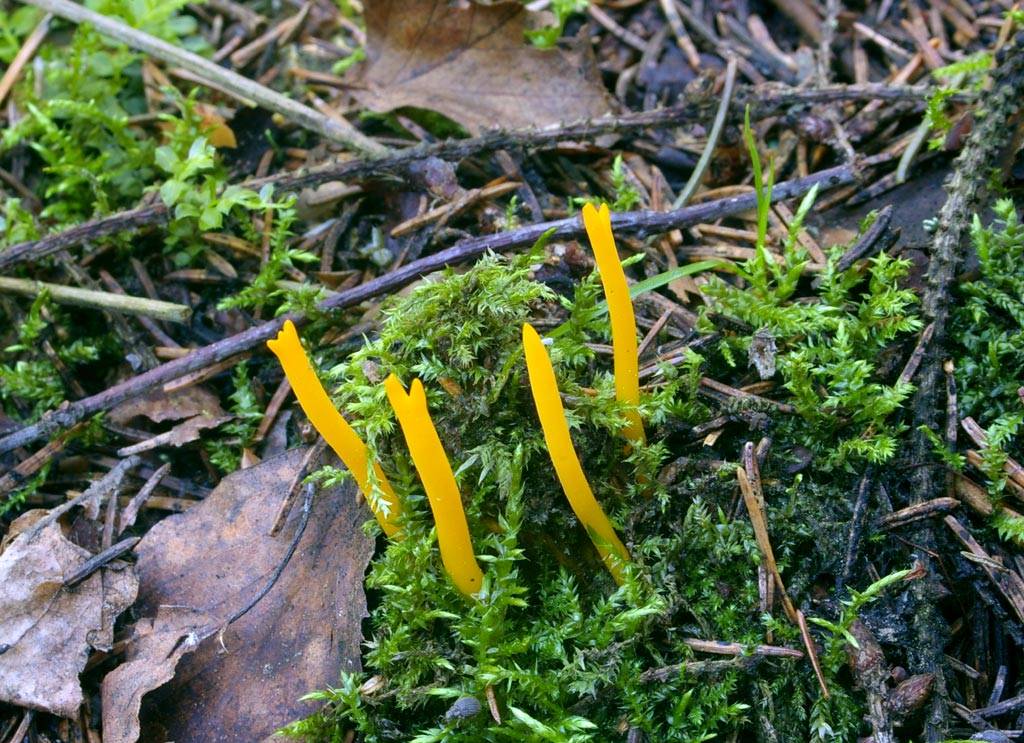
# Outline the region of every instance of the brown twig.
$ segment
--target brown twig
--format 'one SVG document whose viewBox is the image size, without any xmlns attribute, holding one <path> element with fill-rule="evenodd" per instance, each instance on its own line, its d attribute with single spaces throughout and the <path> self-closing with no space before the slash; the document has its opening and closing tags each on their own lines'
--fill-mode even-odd
<svg viewBox="0 0 1024 743">
<path fill-rule="evenodd" d="M 110 235 L 147 226 L 162 224 L 168 220 L 168 209 L 162 204 L 141 207 L 89 221 L 55 234 L 36 240 L 15 244 L 0 252 L 0 271 L 21 263 L 32 262 L 60 251 L 87 242 L 91 242 Z"/>
<path fill-rule="evenodd" d="M 1018 622 L 1024 623 L 1024 580 L 1015 571 L 1007 569 L 992 559 L 964 526 L 951 515 L 945 517 L 944 522 L 959 540 L 967 549 L 967 554 L 979 558 L 977 562 L 1014 612 Z"/>
<path fill-rule="evenodd" d="M 796 610 L 796 621 L 807 650 L 808 657 L 811 663 L 823 695 L 826 699 L 830 697 L 830 693 L 820 665 L 815 645 L 809 631 L 805 616 L 802 611 Z"/>
<path fill-rule="evenodd" d="M 767 568 L 773 579 L 782 599 L 783 607 L 788 618 L 798 625 L 798 613 L 789 597 L 776 563 L 768 532 L 763 500 L 759 468 L 754 453 L 753 442 L 747 442 L 743 449 L 743 466 L 737 467 L 736 472 L 741 491 L 752 525 L 757 543 Z"/>
<path fill-rule="evenodd" d="M 734 655 L 749 654 L 766 657 L 783 657 L 799 659 L 804 657 L 804 653 L 799 650 L 782 646 L 768 645 L 761 645 L 749 646 L 741 643 L 716 640 L 706 640 L 698 638 L 682 638 L 681 642 L 697 652 L 724 655 Z"/>
<path fill-rule="evenodd" d="M 431 157 L 458 160 L 484 152 L 505 149 L 544 147 L 564 140 L 591 139 L 601 135 L 676 124 L 711 117 L 718 99 L 703 95 L 671 107 L 613 117 L 582 121 L 541 129 L 492 131 L 478 137 L 415 146 L 381 158 L 329 162 L 301 171 L 247 180 L 239 185 L 255 189 L 270 184 L 283 191 L 292 191 L 340 180 L 353 180 L 375 176 L 404 177 L 412 165 Z M 727 112 L 729 121 L 740 122 L 746 106 L 750 105 L 753 119 L 770 116 L 793 106 L 845 101 L 919 101 L 922 106 L 931 91 L 927 86 L 897 86 L 870 84 L 859 86 L 838 86 L 807 90 L 777 86 L 734 93 L 734 105 Z M 102 217 L 42 238 L 13 245 L 0 253 L 0 271 L 19 264 L 34 262 L 58 251 L 124 231 L 165 224 L 170 214 L 162 203 L 156 203 Z"/>
<path fill-rule="evenodd" d="M 48 463 L 54 461 L 56 457 L 65 447 L 69 439 L 78 431 L 84 428 L 84 424 L 77 424 L 62 435 L 53 439 L 32 455 L 21 462 L 10 471 L 0 477 L 0 496 L 4 496 Z"/>
<path fill-rule="evenodd" d="M 16 82 L 26 64 L 30 61 L 48 33 L 52 15 L 48 13 L 41 19 L 33 30 L 25 39 L 21 47 L 0 80 L 0 103 L 1 105 Z"/>
<path fill-rule="evenodd" d="M 170 463 L 165 463 L 150 476 L 139 490 L 122 509 L 118 523 L 118 535 L 133 525 L 139 511 L 148 501 L 157 487 L 170 470 Z"/>
<path fill-rule="evenodd" d="M 141 460 L 135 456 L 122 459 L 99 480 L 94 483 L 83 493 L 68 501 L 52 509 L 19 536 L 29 542 L 47 526 L 57 521 L 65 513 L 77 506 L 88 506 L 92 505 L 98 510 L 102 500 L 108 497 L 114 497 L 128 471 L 134 468 Z"/>
<path fill-rule="evenodd" d="M 907 361 L 898 379 L 898 384 L 909 384 L 913 378 L 923 358 L 934 331 L 934 324 L 929 324 L 923 330 L 915 347 Z"/>
<path fill-rule="evenodd" d="M 747 668 L 757 661 L 753 658 L 743 657 L 727 660 L 690 661 L 646 670 L 640 674 L 639 679 L 640 683 L 663 683 L 682 673 L 689 675 L 711 675 L 733 670 Z"/>
<path fill-rule="evenodd" d="M 893 529 L 931 516 L 944 514 L 958 507 L 960 502 L 953 498 L 944 496 L 911 505 L 887 515 L 880 519 L 879 526 L 884 529 Z"/>
<path fill-rule="evenodd" d="M 870 227 L 861 236 L 839 259 L 836 264 L 836 270 L 845 271 L 854 265 L 857 261 L 884 249 L 882 237 L 893 234 L 888 230 L 892 220 L 893 210 L 892 205 L 886 205 L 876 216 Z"/>
<path fill-rule="evenodd" d="M 85 562 L 73 573 L 65 579 L 63 587 L 69 589 L 79 584 L 102 567 L 131 549 L 140 541 L 141 537 L 128 537 L 94 555 Z"/>
<path fill-rule="evenodd" d="M 872 474 L 869 468 L 862 477 L 859 484 L 856 498 L 850 520 L 850 531 L 843 568 L 837 579 L 837 589 L 841 589 L 851 578 L 858 551 L 867 509 L 867 503 L 870 495 L 872 482 Z"/>
</svg>

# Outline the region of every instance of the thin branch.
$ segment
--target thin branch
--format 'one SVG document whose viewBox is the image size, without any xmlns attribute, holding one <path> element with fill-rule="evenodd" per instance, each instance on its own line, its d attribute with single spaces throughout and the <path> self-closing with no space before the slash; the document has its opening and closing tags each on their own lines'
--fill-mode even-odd
<svg viewBox="0 0 1024 743">
<path fill-rule="evenodd" d="M 46 14 L 39 22 L 35 28 L 25 39 L 21 47 L 0 80 L 0 103 L 1 105 L 16 82 L 25 66 L 32 58 L 48 33 L 52 15 Z"/>
<path fill-rule="evenodd" d="M 130 550 L 140 541 L 141 537 L 135 536 L 126 538 L 94 555 L 76 569 L 74 573 L 63 581 L 63 588 L 69 589 L 74 587 L 86 579 L 98 570 Z M 113 499 L 109 502 L 114 503 Z"/>
<path fill-rule="evenodd" d="M 840 257 L 836 264 L 836 271 L 846 271 L 858 261 L 888 248 L 884 245 L 879 248 L 883 236 L 890 233 L 889 228 L 892 220 L 893 206 L 889 204 L 879 211 L 871 225 L 855 243 Z"/>
<path fill-rule="evenodd" d="M 984 117 L 980 117 L 957 161 L 947 186 L 948 196 L 938 216 L 938 227 L 932 245 L 926 284 L 922 297 L 923 316 L 934 326 L 931 342 L 926 346 L 913 403 L 914 428 L 908 453 L 909 461 L 919 464 L 933 461 L 932 445 L 922 431 L 939 429 L 939 411 L 946 409 L 938 397 L 945 387 L 942 381 L 942 355 L 953 305 L 951 291 L 964 256 L 970 216 L 981 209 L 988 195 L 987 181 L 1003 150 L 1012 139 L 1016 128 L 1012 123 L 1019 113 L 1024 99 L 1024 32 L 1000 52 L 999 65 L 992 75 L 992 89 L 986 93 Z M 915 559 L 926 569 L 927 580 L 916 581 L 912 590 L 913 620 L 908 669 L 916 673 L 932 673 L 936 681 L 936 688 L 925 716 L 923 739 L 930 743 L 948 737 L 948 699 L 943 671 L 947 624 L 937 605 L 939 593 L 939 567 L 933 558 L 936 537 L 928 524 L 911 533 Z M 912 472 L 907 490 L 912 505 L 933 498 L 944 489 L 945 479 L 935 467 L 918 466 Z"/>
<path fill-rule="evenodd" d="M 284 117 L 302 127 L 360 153 L 381 157 L 387 152 L 386 148 L 364 135 L 339 116 L 330 118 L 271 89 L 188 51 L 182 49 L 144 32 L 132 28 L 117 20 L 95 12 L 68 0 L 24 0 L 26 2 L 72 22 L 91 24 L 102 34 L 167 63 L 182 67 L 216 84 L 218 88 L 244 101 L 252 101 Z"/>
<path fill-rule="evenodd" d="M 87 490 L 74 498 L 48 511 L 44 516 L 34 523 L 19 536 L 27 542 L 31 541 L 45 528 L 59 519 L 66 513 L 77 506 L 83 506 L 91 500 L 95 502 L 97 511 L 106 497 L 116 497 L 119 488 L 127 473 L 140 463 L 141 459 L 135 455 L 118 461 L 102 478 L 91 484 Z"/>
<path fill-rule="evenodd" d="M 154 368 L 104 391 L 49 412 L 38 422 L 20 429 L 0 439 L 0 454 L 49 436 L 84 419 L 180 377 L 252 350 L 277 334 L 287 318 L 301 325 L 305 317 L 294 314 L 269 321 Z M 321 311 L 342 309 L 397 289 L 426 274 L 473 259 L 487 252 L 502 252 L 530 246 L 548 232 L 554 239 L 575 239 L 585 234 L 579 217 L 572 218 L 525 226 L 509 232 L 467 239 L 450 248 L 409 263 L 399 269 L 332 296 L 320 305 Z M 617 234 L 645 237 L 691 226 L 756 208 L 756 194 L 746 193 L 669 212 L 629 212 L 613 215 L 612 222 Z M 857 180 L 861 169 L 843 165 L 779 184 L 772 191 L 772 200 L 789 200 L 803 195 L 817 184 L 822 191 L 850 184 Z M 878 155 L 861 161 L 862 168 L 889 161 L 890 155 Z"/>
<path fill-rule="evenodd" d="M 23 296 L 36 297 L 45 290 L 56 303 L 118 312 L 152 318 L 159 320 L 178 323 L 187 323 L 193 311 L 189 306 L 164 301 L 48 283 L 27 279 L 20 279 L 0 276 L 0 293 L 6 292 Z"/>
<path fill-rule="evenodd" d="M 16 244 L 0 252 L 0 271 L 21 263 L 31 263 L 70 247 L 111 235 L 145 226 L 164 223 L 168 218 L 168 209 L 161 203 L 128 210 L 77 225 L 58 233 L 35 240 Z"/>
<path fill-rule="evenodd" d="M 709 118 L 717 98 L 697 97 L 672 107 L 571 123 L 539 129 L 517 130 L 496 130 L 477 137 L 414 146 L 381 158 L 328 162 L 304 170 L 244 181 L 240 185 L 257 190 L 268 183 L 283 191 L 292 191 L 338 180 L 349 181 L 376 176 L 405 177 L 412 165 L 431 157 L 455 161 L 481 153 L 504 149 L 542 147 L 566 140 L 592 139 L 602 135 L 679 124 L 683 122 Z M 758 119 L 774 115 L 791 107 L 841 101 L 916 101 L 922 104 L 931 91 L 927 86 L 893 86 L 870 84 L 858 86 L 835 86 L 812 91 L 771 85 L 734 94 L 735 105 L 727 111 L 727 119 L 734 123 L 742 121 L 742 111 L 750 104 L 752 118 Z M 64 249 L 124 231 L 163 224 L 169 220 L 169 212 L 161 202 L 103 217 L 36 240 L 16 244 L 0 252 L 0 272 L 16 264 L 30 263 Z M 960 95 L 956 100 L 970 100 L 969 96 Z"/>
</svg>

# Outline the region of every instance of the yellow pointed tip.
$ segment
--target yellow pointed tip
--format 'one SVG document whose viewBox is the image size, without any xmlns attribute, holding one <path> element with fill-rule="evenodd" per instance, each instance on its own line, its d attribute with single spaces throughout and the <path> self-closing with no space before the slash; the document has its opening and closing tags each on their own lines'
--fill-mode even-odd
<svg viewBox="0 0 1024 743">
<path fill-rule="evenodd" d="M 537 415 L 540 420 L 547 449 L 558 479 L 574 513 L 595 540 L 595 545 L 615 579 L 620 582 L 621 576 L 617 561 L 629 560 L 628 553 L 622 545 L 608 519 L 597 502 L 587 480 L 574 447 L 559 394 L 556 380 L 549 356 L 537 331 L 529 323 L 523 325 L 523 342 L 529 381 Z"/>
<path fill-rule="evenodd" d="M 384 380 L 384 385 L 387 396 L 392 406 L 395 407 L 397 403 L 402 403 L 407 399 L 407 394 L 404 387 L 398 377 L 393 372 Z"/>
<path fill-rule="evenodd" d="M 370 462 L 366 445 L 337 410 L 320 381 L 302 346 L 294 323 L 288 320 L 282 326 L 276 338 L 267 341 L 267 346 L 277 357 L 299 404 L 316 430 L 320 433 L 353 475 L 381 527 L 389 537 L 397 537 L 400 533 L 394 522 L 401 510 L 399 502 L 379 465 Z M 369 471 L 372 465 L 386 504 L 386 508 L 378 506 L 372 498 Z"/>
<path fill-rule="evenodd" d="M 426 406 L 426 399 L 425 390 L 421 381 L 418 377 L 413 379 L 410 385 L 410 389 L 407 397 L 416 404 L 425 408 Z"/>
<path fill-rule="evenodd" d="M 428 499 L 437 531 L 438 546 L 445 569 L 458 589 L 469 597 L 481 588 L 483 576 L 475 557 L 460 493 L 448 459 L 429 414 L 424 387 L 419 378 L 413 378 L 408 394 L 393 373 L 385 381 L 385 389 Z"/>
<path fill-rule="evenodd" d="M 267 341 L 267 346 L 275 355 L 279 355 L 280 351 L 287 346 L 294 344 L 299 343 L 299 340 L 296 327 L 291 320 L 286 320 L 276 337 Z"/>
</svg>

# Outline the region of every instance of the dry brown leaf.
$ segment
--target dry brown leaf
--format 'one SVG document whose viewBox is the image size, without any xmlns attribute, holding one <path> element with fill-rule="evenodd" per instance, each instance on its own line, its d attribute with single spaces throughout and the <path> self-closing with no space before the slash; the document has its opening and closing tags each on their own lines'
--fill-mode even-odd
<svg viewBox="0 0 1024 743">
<path fill-rule="evenodd" d="M 315 707 L 297 700 L 308 691 L 337 683 L 339 670 L 360 668 L 361 619 L 367 614 L 361 581 L 374 544 L 360 529 L 370 512 L 356 501 L 354 490 L 348 487 L 316 495 L 308 526 L 290 563 L 267 595 L 222 634 L 223 646 L 212 636 L 181 661 L 172 681 L 145 699 L 142 712 L 144 740 L 186 740 L 259 741 L 288 722 L 310 713 Z M 157 620 L 131 657 L 138 666 L 104 683 L 104 741 L 108 741 L 107 725 L 123 735 L 108 740 L 128 741 L 135 722 L 119 719 L 133 710 L 139 698 L 168 674 L 166 632 L 188 635 L 189 626 L 161 624 L 165 606 L 188 607 L 201 619 L 194 630 L 199 637 L 212 630 L 198 626 L 209 617 L 214 631 L 260 592 L 285 554 L 302 512 L 297 503 L 286 525 L 275 538 L 268 536 L 280 504 L 303 466 L 304 450 L 297 449 L 226 477 L 207 498 L 184 514 L 170 517 L 157 524 L 137 546 L 141 585 L 138 613 Z"/>
<path fill-rule="evenodd" d="M 79 678 L 88 658 L 90 647 L 108 648 L 112 642 L 113 619 L 135 600 L 139 585 L 133 568 L 124 562 L 111 563 L 72 588 L 63 588 L 64 581 L 91 557 L 90 553 L 65 538 L 58 523 L 53 522 L 36 533 L 21 534 L 10 541 L 0 558 L 0 650 L 0 701 L 45 711 L 65 717 L 75 717 L 83 701 Z M 44 510 L 25 513 L 12 526 L 12 532 L 21 532 L 45 514 Z"/>
<path fill-rule="evenodd" d="M 118 450 L 118 456 L 129 456 L 164 446 L 179 447 L 199 439 L 203 430 L 214 428 L 232 419 L 231 415 L 213 416 L 204 413 L 193 417 L 176 425 L 168 431 L 154 436 L 150 438 Z"/>
<path fill-rule="evenodd" d="M 124 663 L 106 676 L 102 684 L 103 740 L 107 743 L 133 743 L 140 735 L 139 713 L 143 696 L 170 681 L 181 658 L 196 648 L 202 637 L 206 636 L 216 625 L 213 617 L 184 607 L 161 607 L 154 619 L 142 619 L 134 626 Z"/>
<path fill-rule="evenodd" d="M 114 424 L 125 425 L 135 417 L 143 416 L 156 423 L 172 420 L 181 420 L 204 414 L 213 417 L 223 416 L 224 412 L 216 395 L 196 384 L 172 393 L 166 393 L 158 388 L 147 395 L 130 400 L 117 406 L 107 416 Z"/>
<path fill-rule="evenodd" d="M 375 111 L 387 111 L 406 106 L 430 109 L 444 114 L 474 132 L 493 127 L 540 127 L 608 114 L 613 104 L 602 83 L 588 44 L 571 39 L 565 48 L 540 50 L 523 39 L 527 13 L 521 3 L 510 2 L 484 6 L 473 3 L 458 8 L 443 0 L 366 0 L 365 9 L 368 61 L 358 74 L 359 87 L 351 91 L 358 101 Z"/>
<path fill-rule="evenodd" d="M 233 149 L 237 147 L 237 141 L 234 132 L 223 117 L 214 106 L 197 102 L 194 109 L 201 115 L 203 127 L 207 129 L 207 140 L 213 146 L 219 148 L 228 148 Z"/>
</svg>

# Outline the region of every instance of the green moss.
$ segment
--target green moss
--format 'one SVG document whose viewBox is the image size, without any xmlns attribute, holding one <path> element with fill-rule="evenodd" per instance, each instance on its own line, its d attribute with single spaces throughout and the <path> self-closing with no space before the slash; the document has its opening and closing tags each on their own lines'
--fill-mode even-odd
<svg viewBox="0 0 1024 743">
<path fill-rule="evenodd" d="M 52 409 L 69 397 L 64 383 L 71 371 L 98 360 L 102 350 L 110 350 L 110 345 L 105 339 L 85 336 L 59 343 L 57 329 L 70 324 L 59 309 L 50 302 L 49 294 L 43 291 L 32 303 L 27 314 L 16 329 L 17 341 L 3 348 L 0 356 L 0 399 L 4 404 L 4 411 L 15 420 L 34 421 L 47 410 Z M 43 344 L 44 340 L 50 343 L 51 353 Z"/>
<path fill-rule="evenodd" d="M 595 277 L 582 281 L 574 299 L 558 307 L 551 291 L 530 279 L 530 265 L 542 259 L 538 254 L 508 261 L 490 256 L 468 271 L 430 278 L 386 311 L 380 335 L 328 372 L 336 386 L 335 401 L 374 451 L 403 502 L 403 540 L 388 543 L 373 563 L 366 583 L 373 611 L 364 660 L 367 673 L 344 675 L 338 687 L 311 696 L 326 703 L 321 713 L 288 728 L 313 740 L 340 740 L 354 727 L 365 741 L 620 741 L 628 727 L 645 732 L 651 741 L 696 741 L 757 728 L 752 700 L 782 706 L 772 723 L 790 739 L 804 739 L 818 691 L 809 670 L 788 660 L 744 659 L 715 669 L 711 676 L 677 670 L 653 681 L 649 671 L 695 659 L 684 638 L 723 639 L 750 645 L 764 642 L 768 627 L 778 644 L 800 644 L 795 628 L 760 614 L 757 569 L 761 559 L 748 520 L 729 515 L 736 497 L 734 467 L 712 468 L 698 457 L 668 487 L 657 480 L 668 457 L 668 443 L 660 440 L 626 455 L 620 432 L 625 422 L 607 365 L 584 344 L 607 335 L 607 320 L 598 309 Z M 476 552 L 487 577 L 477 601 L 466 599 L 451 584 L 441 566 L 430 511 L 380 383 L 392 371 L 407 384 L 414 375 L 424 379 L 432 415 L 459 481 Z M 595 493 L 626 542 L 634 561 L 622 586 L 615 585 L 569 508 L 554 477 L 526 384 L 520 329 L 524 321 L 561 326 L 550 347 L 578 451 Z M 836 490 L 800 486 L 790 491 L 771 485 L 773 535 L 783 569 L 811 577 L 810 547 L 821 535 L 822 511 L 798 507 L 801 497 L 836 499 Z M 696 398 L 702 359 L 693 353 L 681 368 L 666 367 L 658 388 L 647 393 L 640 406 L 647 422 L 699 423 L 711 414 Z M 850 692 L 851 715 L 827 708 L 840 739 L 859 730 L 858 697 Z M 462 696 L 475 696 L 484 709 L 472 717 L 445 722 L 446 709 Z M 495 695 L 503 723 L 495 723 L 486 707 L 488 688 Z M 845 514 L 831 509 L 828 520 L 838 524 Z M 342 471 L 331 469 L 319 477 L 337 480 Z M 333 350 L 318 359 L 328 367 Z"/>
<path fill-rule="evenodd" d="M 995 501 L 1002 500 L 1006 482 L 1004 467 L 1009 457 L 1020 459 L 1024 454 L 1024 440 L 1020 435 L 1024 420 L 1019 390 L 1024 386 L 1021 370 L 1024 366 L 1024 232 L 1013 201 L 1002 199 L 993 206 L 995 220 L 986 228 L 976 216 L 971 231 L 972 243 L 978 258 L 978 278 L 959 284 L 958 290 L 963 302 L 952 315 L 952 339 L 961 417 L 972 416 L 987 432 L 987 446 L 981 450 L 983 472 Z M 991 525 L 1002 539 L 1024 545 L 1024 520 L 996 512 Z"/>
</svg>

